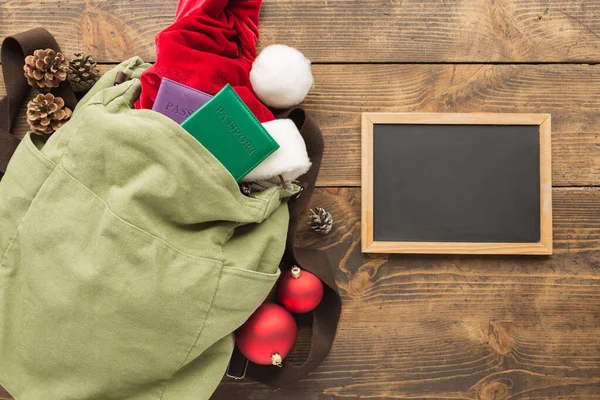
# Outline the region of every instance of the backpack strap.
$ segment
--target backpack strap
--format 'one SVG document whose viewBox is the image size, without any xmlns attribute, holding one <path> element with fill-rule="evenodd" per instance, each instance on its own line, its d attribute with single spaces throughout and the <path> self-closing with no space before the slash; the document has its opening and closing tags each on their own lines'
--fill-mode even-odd
<svg viewBox="0 0 600 400">
<path fill-rule="evenodd" d="M 3 70 L 3 77 L 7 93 L 5 97 L 0 100 L 0 174 L 3 174 L 20 141 L 17 137 L 10 133 L 21 106 L 25 99 L 30 88 L 24 75 L 23 69 L 25 58 L 36 50 L 51 48 L 59 53 L 60 49 L 54 37 L 46 30 L 42 28 L 36 28 L 4 39 L 0 52 L 0 60 Z M 72 109 L 76 106 L 77 101 L 69 83 L 65 81 L 51 92 L 56 95 L 63 98 L 67 106 Z"/>
<path fill-rule="evenodd" d="M 325 252 L 321 251 L 302 248 L 295 246 L 295 238 L 300 214 L 308 206 L 314 189 L 324 150 L 324 146 L 321 132 L 312 119 L 300 108 L 296 108 L 281 116 L 292 119 L 298 127 L 305 141 L 312 165 L 309 171 L 299 179 L 305 182 L 304 189 L 297 197 L 289 202 L 290 218 L 286 248 L 280 267 L 283 272 L 289 271 L 295 265 L 314 274 L 324 282 L 324 297 L 319 306 L 311 312 L 312 322 L 312 330 L 311 345 L 308 356 L 304 363 L 298 366 L 285 361 L 281 368 L 273 366 L 264 366 L 251 363 L 236 348 L 228 372 L 228 376 L 239 379 L 245 376 L 273 387 L 287 386 L 300 380 L 315 369 L 322 363 L 329 353 L 334 341 L 341 312 L 342 304 L 331 266 Z"/>
</svg>

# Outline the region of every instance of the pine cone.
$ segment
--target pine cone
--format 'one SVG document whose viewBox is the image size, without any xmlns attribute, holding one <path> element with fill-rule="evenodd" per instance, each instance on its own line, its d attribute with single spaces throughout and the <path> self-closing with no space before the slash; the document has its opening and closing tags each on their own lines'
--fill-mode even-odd
<svg viewBox="0 0 600 400">
<path fill-rule="evenodd" d="M 27 56 L 25 60 L 24 71 L 26 79 L 31 86 L 38 89 L 43 92 L 48 92 L 51 88 L 58 87 L 62 81 L 66 79 L 69 66 L 69 63 L 62 53 L 49 49 L 44 50 L 36 50 L 33 55 Z"/>
<path fill-rule="evenodd" d="M 331 231 L 333 223 L 332 215 L 322 208 L 315 208 L 314 210 L 310 210 L 309 220 L 308 223 L 311 229 L 319 233 L 323 234 L 327 234 Z"/>
<path fill-rule="evenodd" d="M 27 106 L 27 121 L 31 129 L 35 134 L 42 135 L 50 135 L 62 126 L 71 117 L 72 111 L 65 106 L 64 100 L 60 97 L 55 97 L 50 93 L 45 94 L 40 94 L 29 102 Z"/>
<path fill-rule="evenodd" d="M 86 92 L 90 90 L 100 77 L 100 72 L 97 67 L 97 63 L 92 59 L 90 55 L 86 55 L 82 53 L 75 53 L 76 58 L 71 61 L 69 67 L 68 79 L 72 87 L 75 92 Z"/>
</svg>

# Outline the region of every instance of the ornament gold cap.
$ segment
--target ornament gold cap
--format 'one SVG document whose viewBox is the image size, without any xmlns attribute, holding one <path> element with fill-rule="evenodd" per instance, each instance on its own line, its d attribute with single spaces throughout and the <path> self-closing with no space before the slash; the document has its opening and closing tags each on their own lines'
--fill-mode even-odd
<svg viewBox="0 0 600 400">
<path fill-rule="evenodd" d="M 293 266 L 291 270 L 291 274 L 294 279 L 297 279 L 301 277 L 302 273 L 301 269 L 297 266 Z"/>
<path fill-rule="evenodd" d="M 282 367 L 282 362 L 283 360 L 280 354 L 276 353 L 274 353 L 271 357 L 271 361 L 273 365 L 280 367 Z"/>
</svg>

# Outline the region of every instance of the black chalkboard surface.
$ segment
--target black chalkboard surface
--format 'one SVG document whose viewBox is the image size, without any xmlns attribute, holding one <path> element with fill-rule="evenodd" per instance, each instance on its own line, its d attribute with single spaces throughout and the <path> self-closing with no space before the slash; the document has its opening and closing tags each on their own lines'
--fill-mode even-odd
<svg viewBox="0 0 600 400">
<path fill-rule="evenodd" d="M 547 207 L 550 192 L 549 175 L 549 119 L 549 115 L 513 114 L 380 114 L 368 113 L 363 121 L 363 251 L 392 252 L 550 254 L 551 250 L 551 225 L 549 239 L 547 223 L 551 223 L 551 206 Z"/>
</svg>

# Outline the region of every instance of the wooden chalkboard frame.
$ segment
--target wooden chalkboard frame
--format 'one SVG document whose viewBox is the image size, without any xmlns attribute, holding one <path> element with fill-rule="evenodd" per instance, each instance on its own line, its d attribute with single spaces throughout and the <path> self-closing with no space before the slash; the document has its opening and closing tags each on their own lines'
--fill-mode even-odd
<svg viewBox="0 0 600 400">
<path fill-rule="evenodd" d="M 552 254 L 552 195 L 551 172 L 551 118 L 549 114 L 489 113 L 362 113 L 362 251 L 366 253 L 401 253 L 424 254 L 511 254 L 548 255 Z M 468 242 L 404 242 L 374 241 L 373 236 L 373 200 L 374 190 L 373 167 L 374 163 L 373 152 L 373 127 L 377 124 L 424 124 L 447 125 L 539 125 L 540 162 L 540 243 L 492 243 Z"/>
</svg>

